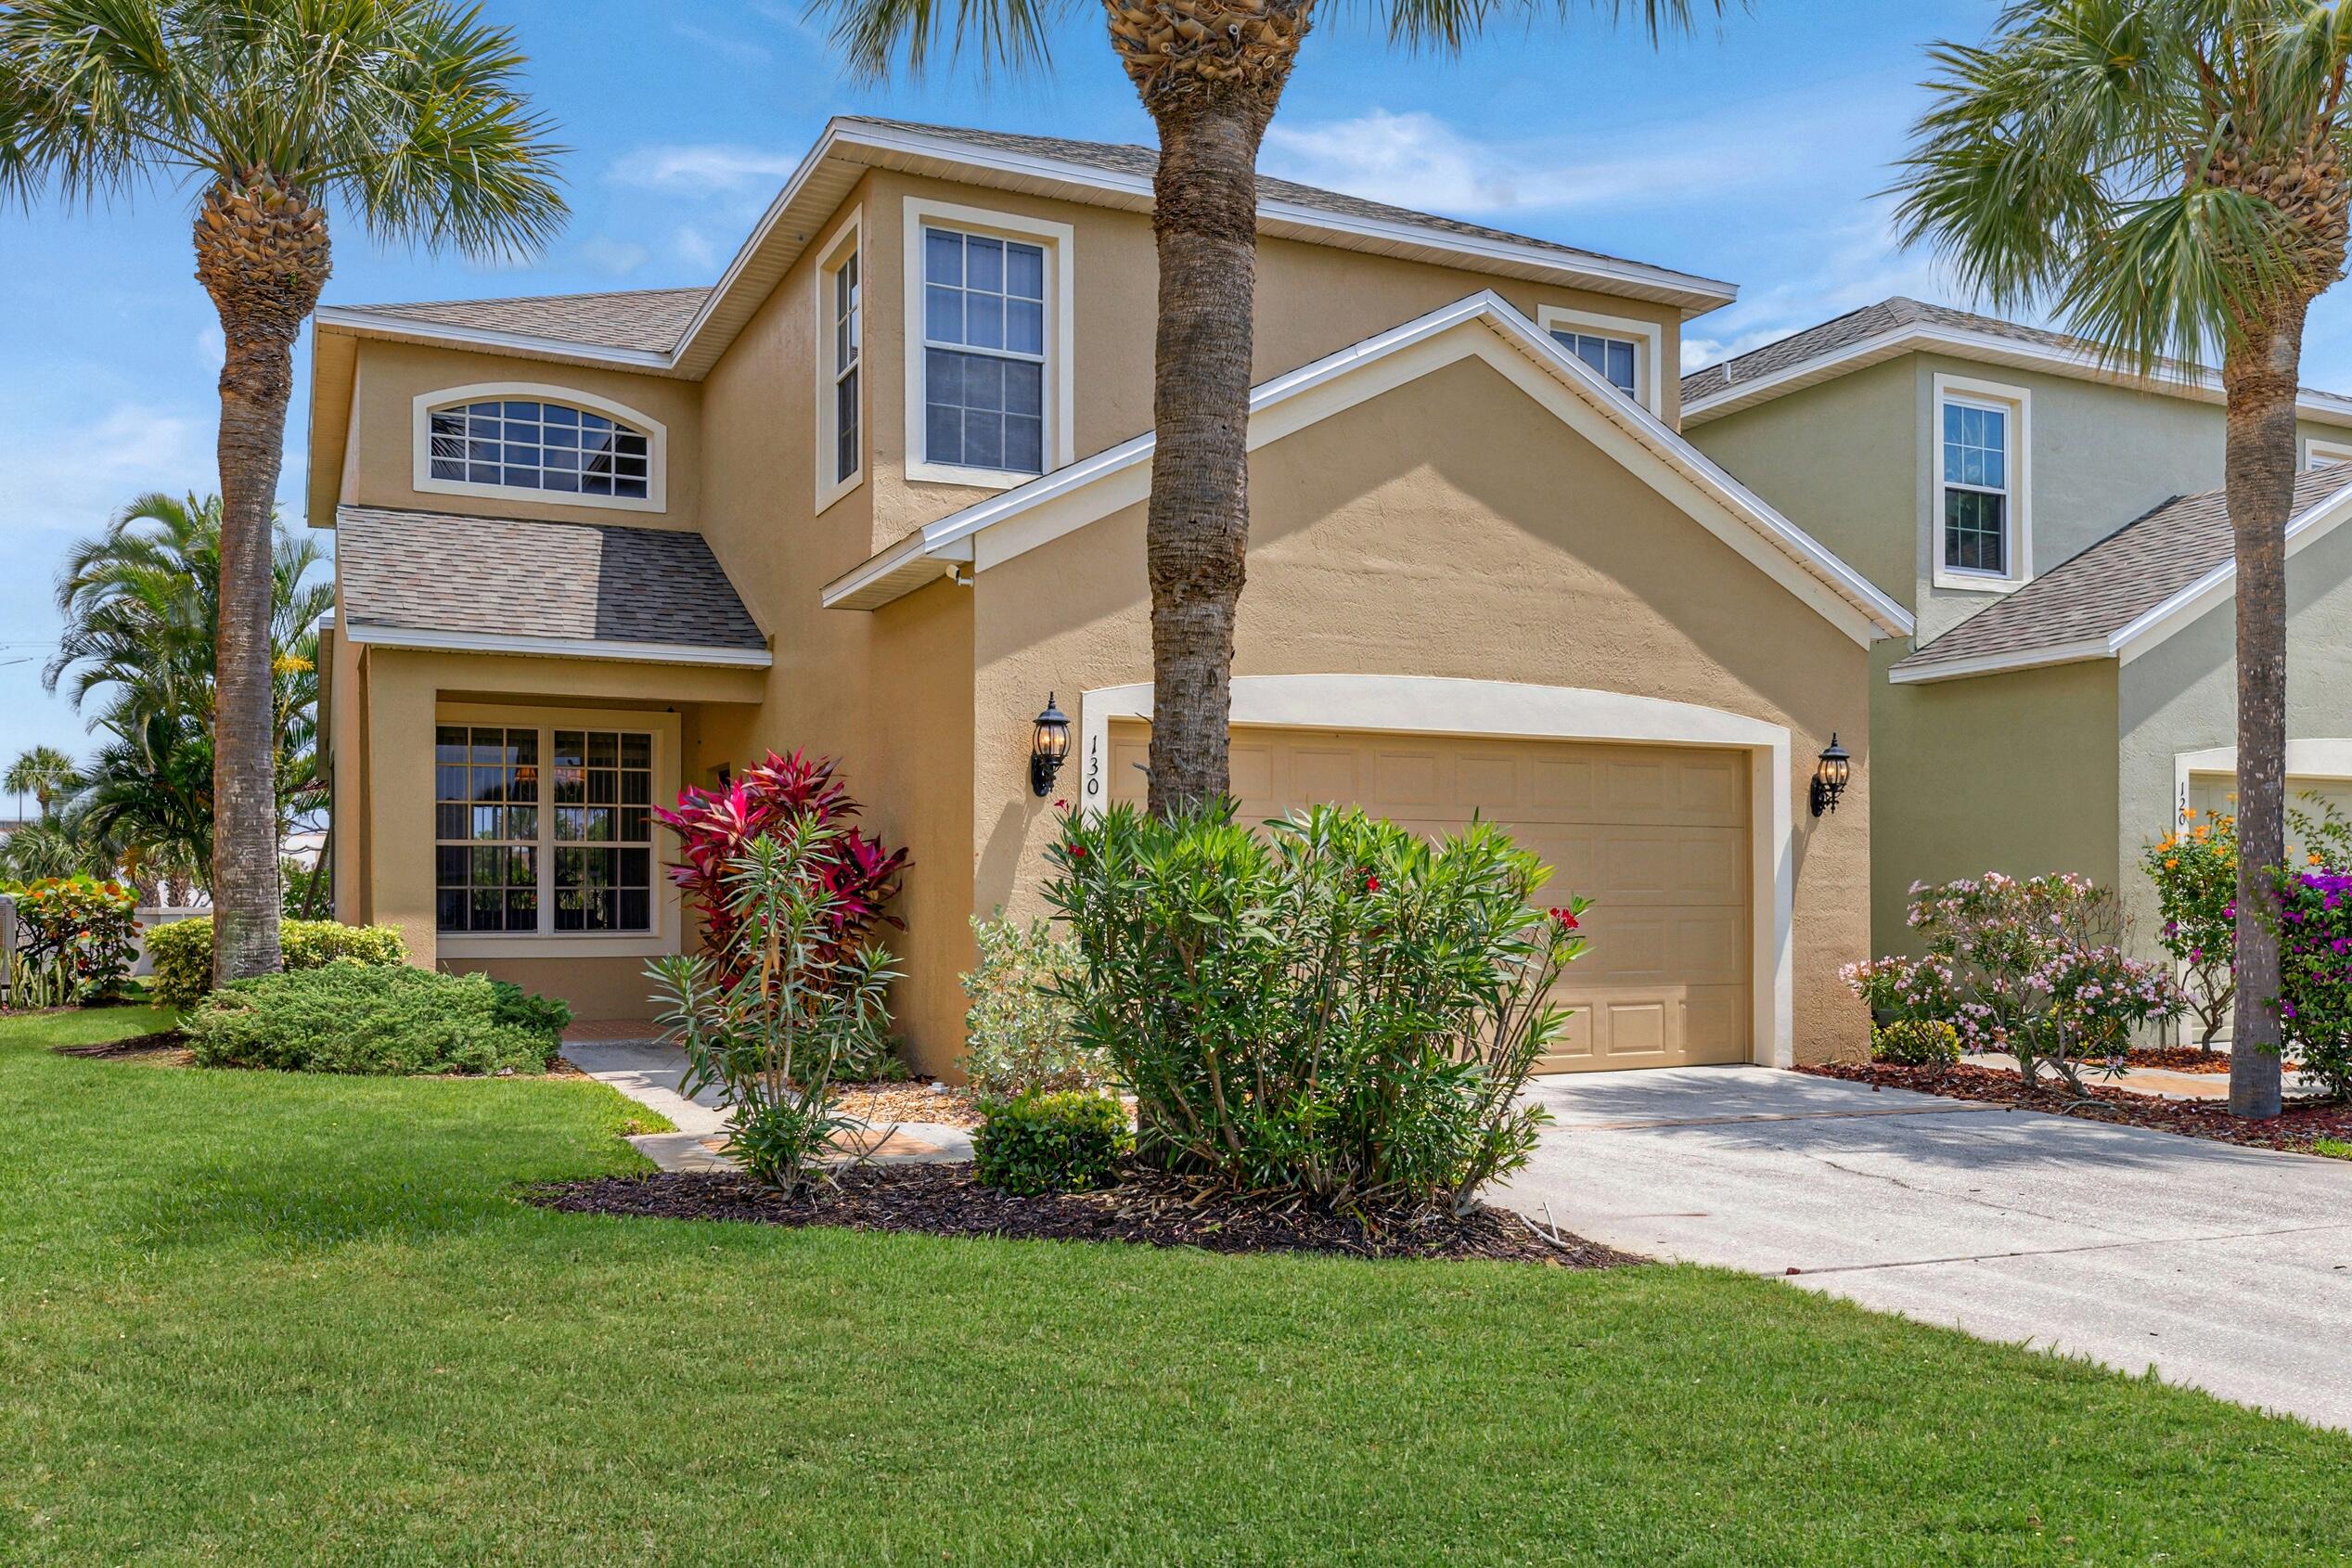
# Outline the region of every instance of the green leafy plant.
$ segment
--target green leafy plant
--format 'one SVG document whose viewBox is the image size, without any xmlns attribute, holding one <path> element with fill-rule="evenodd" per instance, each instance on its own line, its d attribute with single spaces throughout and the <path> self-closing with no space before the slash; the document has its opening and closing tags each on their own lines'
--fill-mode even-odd
<svg viewBox="0 0 2352 1568">
<path fill-rule="evenodd" d="M 1081 1090 L 1022 1094 L 984 1104 L 985 1120 L 973 1137 L 975 1172 L 982 1183 L 1018 1197 L 1049 1192 L 1088 1190 L 1115 1182 L 1119 1162 L 1134 1150 L 1134 1139 L 1125 1107 L 1112 1096 Z"/>
<path fill-rule="evenodd" d="M 209 917 L 161 924 L 146 934 L 146 950 L 152 965 L 150 993 L 159 1005 L 191 1007 L 212 989 L 213 926 Z M 409 954 L 398 930 L 386 926 L 352 926 L 331 921 L 288 921 L 280 928 L 285 967 L 289 972 L 317 969 L 341 959 L 379 966 L 405 965 Z"/>
<path fill-rule="evenodd" d="M 1253 832 L 1220 805 L 1166 820 L 1123 806 L 1064 822 L 1045 896 L 1067 923 L 1081 966 L 1056 992 L 1073 1007 L 1078 1041 L 1101 1054 L 1138 1099 L 1138 1157 L 1244 1190 L 1292 1189 L 1330 1202 L 1446 1201 L 1467 1210 L 1479 1186 L 1523 1164 L 1544 1114 L 1518 1093 L 1568 1015 L 1548 998 L 1562 968 L 1583 952 L 1580 899 L 1546 910 L 1533 906 L 1550 871 L 1489 823 L 1433 842 L 1356 809 L 1318 807 Z"/>
<path fill-rule="evenodd" d="M 2277 878 L 2281 958 L 2281 992 L 2279 1006 L 2283 1038 L 2308 1075 L 2318 1079 L 2332 1098 L 2352 1097 L 2352 874 L 2307 869 Z"/>
<path fill-rule="evenodd" d="M 21 1005 L 100 1005 L 119 999 L 127 985 L 137 930 L 135 893 L 119 882 L 81 876 L 36 880 L 15 896 L 19 945 L 14 968 L 22 978 Z"/>
<path fill-rule="evenodd" d="M 184 1023 L 197 1061 L 206 1065 L 365 1074 L 541 1073 L 556 1055 L 561 1034 L 551 1014 L 512 987 L 479 975 L 449 975 L 402 965 L 376 966 L 342 958 L 320 968 L 242 981 L 204 996 Z"/>
<path fill-rule="evenodd" d="M 1902 1018 L 1872 1028 L 1872 1059 L 1877 1061 L 1902 1065 L 1947 1066 L 1958 1061 L 1962 1052 L 1958 1033 L 1948 1022 L 1934 1019 Z"/>
<path fill-rule="evenodd" d="M 1079 1040 L 1073 1008 L 1061 994 L 1079 970 L 1077 946 L 1039 919 L 1025 927 L 1005 919 L 972 918 L 979 956 L 975 970 L 959 977 L 970 1000 L 963 1069 L 975 1094 L 1004 1100 L 1029 1092 L 1097 1089 L 1108 1083 L 1109 1064 L 1100 1053 Z"/>
<path fill-rule="evenodd" d="M 2161 967 L 2127 958 L 2121 949 L 2123 920 L 2115 894 L 2074 873 L 2020 880 L 1994 871 L 1980 879 L 1913 887 L 1909 921 L 1924 952 L 1851 964 L 1841 972 L 1852 990 L 1887 1021 L 1939 1021 L 1950 1025 L 1967 1049 L 2010 1051 L 2029 1084 L 2048 1069 L 2079 1094 L 2084 1063 L 2120 1058 L 2135 1027 L 2178 1015 L 2186 1005 L 2178 986 Z"/>
<path fill-rule="evenodd" d="M 2216 812 L 2209 817 L 2191 809 L 2181 827 L 2145 849 L 2140 862 L 2157 891 L 2161 920 L 2157 941 L 2180 969 L 2184 1003 L 2199 1027 L 2199 1047 L 2208 1050 L 2229 1025 L 2237 992 L 2235 962 L 2235 904 L 2238 876 L 2238 844 L 2234 816 Z"/>
<path fill-rule="evenodd" d="M 888 1047 L 887 986 L 896 975 L 886 951 L 842 943 L 845 897 L 827 873 L 840 862 L 842 829 L 809 810 L 790 816 L 748 842 L 725 866 L 719 881 L 726 900 L 725 949 L 717 954 L 664 957 L 647 970 L 665 1006 L 662 1020 L 683 1046 L 689 1060 L 687 1092 L 715 1085 L 731 1112 L 732 1149 L 756 1178 L 790 1191 L 809 1184 L 839 1137 L 860 1126 L 838 1109 L 833 1085 Z"/>
</svg>

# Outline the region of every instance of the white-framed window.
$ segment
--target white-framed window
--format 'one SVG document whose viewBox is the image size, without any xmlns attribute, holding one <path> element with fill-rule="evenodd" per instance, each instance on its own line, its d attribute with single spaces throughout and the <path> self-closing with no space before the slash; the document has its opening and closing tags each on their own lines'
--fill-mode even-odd
<svg viewBox="0 0 2352 1568">
<path fill-rule="evenodd" d="M 649 416 L 610 400 L 559 387 L 533 383 L 485 383 L 423 393 L 414 400 L 414 487 L 423 493 L 531 498 L 565 506 L 661 511 L 665 506 L 666 428 Z"/>
<path fill-rule="evenodd" d="M 1663 417 L 1662 396 L 1664 332 L 1659 323 L 1549 305 L 1537 309 L 1538 327 L 1628 399 Z"/>
<path fill-rule="evenodd" d="M 2004 591 L 2023 585 L 2032 577 L 2028 455 L 2030 395 L 2026 389 L 1940 375 L 1934 379 L 1934 580 L 1938 586 Z"/>
<path fill-rule="evenodd" d="M 863 294 L 864 274 L 861 241 L 861 215 L 854 212 L 832 240 L 816 271 L 816 305 L 820 347 L 817 358 L 817 461 L 816 506 L 819 512 L 856 486 L 863 477 L 866 432 L 863 413 Z"/>
<path fill-rule="evenodd" d="M 2335 464 L 2352 462 L 2352 442 L 2333 442 L 2316 438 L 2306 438 L 2302 444 L 2303 456 L 2302 469 L 2307 470 Z"/>
<path fill-rule="evenodd" d="M 1073 430 L 1071 271 L 1073 242 L 1070 225 L 911 198 L 906 202 L 907 354 L 907 477 L 1006 488 L 1070 461 Z"/>
<path fill-rule="evenodd" d="M 656 738 L 651 731 L 568 724 L 443 721 L 434 730 L 436 929 L 443 937 L 648 935 L 656 930 L 657 891 L 651 814 Z"/>
</svg>

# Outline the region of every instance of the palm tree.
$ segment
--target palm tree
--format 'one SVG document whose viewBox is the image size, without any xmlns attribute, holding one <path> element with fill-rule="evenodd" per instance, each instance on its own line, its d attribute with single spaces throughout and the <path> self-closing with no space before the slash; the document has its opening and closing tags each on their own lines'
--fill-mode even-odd
<svg viewBox="0 0 2352 1568">
<path fill-rule="evenodd" d="M 224 514 L 214 739 L 216 980 L 277 970 L 279 905 L 270 646 L 270 518 L 279 477 L 293 345 L 330 272 L 328 200 L 342 202 L 372 236 L 487 256 L 534 248 L 554 233 L 565 213 L 552 176 L 555 149 L 514 83 L 523 60 L 508 32 L 482 24 L 474 8 L 444 0 L 0 0 L 0 186 L 27 204 L 52 191 L 71 200 L 118 199 L 161 177 L 194 183 L 196 273 L 215 305 L 225 341 L 218 450 Z"/>
<path fill-rule="evenodd" d="M 103 532 L 74 546 L 58 582 L 57 601 L 65 623 L 58 652 L 43 673 L 49 690 L 66 685 L 77 711 L 99 703 L 93 726 L 110 736 L 79 784 L 67 818 L 125 866 L 153 867 L 173 897 L 211 865 L 215 843 L 213 752 L 215 628 L 220 619 L 223 505 L 219 498 L 155 495 L 141 495 L 114 517 Z M 315 709 L 316 621 L 332 603 L 332 586 L 312 579 L 325 554 L 311 535 L 295 536 L 272 519 L 268 649 L 272 681 L 273 844 L 280 843 L 297 817 L 316 804 Z"/>
<path fill-rule="evenodd" d="M 2236 560 L 2240 869 L 2235 929 L 2239 983 L 2232 1036 L 2230 1109 L 2240 1116 L 2270 1117 L 2281 1110 L 2280 965 L 2270 875 L 2284 862 L 2285 530 L 2294 481 L 2296 387 L 2306 312 L 2343 271 L 2346 243 L 2347 59 L 2352 58 L 2352 3 L 2303 0 L 2027 0 L 2006 10 L 1985 45 L 1938 45 L 1933 95 L 1898 185 L 1905 238 L 1936 247 L 1966 283 L 1999 303 L 2051 299 L 2073 328 L 2140 374 L 2220 350 L 2226 438 L 2225 482 Z"/>
<path fill-rule="evenodd" d="M 42 821 L 51 819 L 53 803 L 60 794 L 71 790 L 75 775 L 74 762 L 63 752 L 45 745 L 36 745 L 21 753 L 0 778 L 0 789 L 19 798 L 20 815 L 22 797 L 31 793 L 35 799 Z"/>
<path fill-rule="evenodd" d="M 1154 689 L 1148 803 L 1159 814 L 1227 794 L 1231 661 L 1248 534 L 1247 408 L 1253 359 L 1257 152 L 1317 10 L 1316 0 L 1106 0 L 1110 43 L 1158 130 L 1153 222 L 1159 263 L 1154 398 L 1155 448 L 1147 516 L 1147 566 L 1151 593 Z M 974 48 L 987 64 L 1027 70 L 1047 63 L 1047 32 L 1064 7 L 1041 0 L 815 0 L 857 70 L 880 77 L 900 58 L 918 72 L 940 47 Z M 1450 53 L 1497 18 L 1566 13 L 1576 0 L 1374 0 L 1394 43 Z M 1652 39 L 1688 26 L 1701 5 L 1720 12 L 1724 0 L 1584 0 L 1613 19 L 1637 6 Z"/>
</svg>

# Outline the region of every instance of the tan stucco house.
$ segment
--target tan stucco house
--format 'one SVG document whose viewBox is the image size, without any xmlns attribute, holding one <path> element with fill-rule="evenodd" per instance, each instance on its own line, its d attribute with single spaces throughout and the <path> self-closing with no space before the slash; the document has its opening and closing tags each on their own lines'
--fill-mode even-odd
<svg viewBox="0 0 2352 1568">
<path fill-rule="evenodd" d="M 1909 299 L 1890 299 L 1682 379 L 1683 426 L 1691 440 L 1915 614 L 1916 634 L 1873 651 L 1873 903 L 1878 946 L 1900 950 L 1909 886 L 1998 869 L 2019 875 L 2072 869 L 2122 889 L 2138 946 L 2151 954 L 2158 913 L 2138 857 L 2188 810 L 2225 805 L 2235 777 L 2234 565 L 2223 483 L 2223 418 L 2217 378 L 2190 366 L 2146 380 L 2121 374 L 2077 339 Z M 2352 530 L 2338 529 L 2352 507 L 2352 398 L 2307 390 L 2298 400 L 2301 481 L 2290 533 L 2289 787 L 2352 805 Z"/>
<path fill-rule="evenodd" d="M 910 848 L 895 1012 L 918 1068 L 953 1070 L 974 912 L 1035 912 L 1055 805 L 1030 788 L 1031 726 L 1051 693 L 1073 719 L 1072 756 L 1051 793 L 1089 808 L 1136 794 L 1152 704 L 1142 516 L 1150 472 L 1154 273 L 1148 149 L 846 119 L 834 121 L 710 289 L 321 309 L 312 394 L 310 521 L 336 530 L 340 605 L 327 641 L 338 916 L 401 926 L 419 962 L 501 975 L 568 997 L 585 1018 L 646 1017 L 645 962 L 691 941 L 648 808 L 774 749 L 836 754 L 875 831 Z M 1581 1010 L 1556 1067 L 1816 1059 L 1859 1047 L 1867 1023 L 1835 975 L 1869 945 L 1871 648 L 1911 631 L 1909 611 L 1678 435 L 1681 324 L 1734 296 L 1706 278 L 1270 180 L 1262 186 L 1251 555 L 1234 680 L 1235 786 L 1253 813 L 1344 799 L 1436 831 L 1480 813 L 1510 824 L 1598 905 L 1565 997 Z M 1818 755 L 1835 733 L 1857 761 L 1840 811 L 1816 819 L 1806 803 Z"/>
</svg>

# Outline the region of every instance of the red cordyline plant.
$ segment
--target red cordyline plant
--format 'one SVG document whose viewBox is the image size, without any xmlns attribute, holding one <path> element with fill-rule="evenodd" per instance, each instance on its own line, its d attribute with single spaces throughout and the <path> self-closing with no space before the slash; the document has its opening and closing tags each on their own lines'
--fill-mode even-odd
<svg viewBox="0 0 2352 1568">
<path fill-rule="evenodd" d="M 822 848 L 808 863 L 829 894 L 826 920 L 830 929 L 829 946 L 818 957 L 828 963 L 856 948 L 879 923 L 904 929 L 904 922 L 882 912 L 895 894 L 906 862 L 906 849 L 890 850 L 863 830 L 847 825 L 862 809 L 836 778 L 837 759 L 808 757 L 797 750 L 788 757 L 770 752 L 764 762 L 740 771 L 724 790 L 684 789 L 675 810 L 654 809 L 655 818 L 680 835 L 682 858 L 667 870 L 702 919 L 703 945 L 726 986 L 741 978 L 740 945 L 733 940 L 739 901 L 730 897 L 726 882 L 730 863 L 741 860 L 753 839 L 779 835 L 792 823 L 806 816 L 827 831 Z"/>
</svg>

